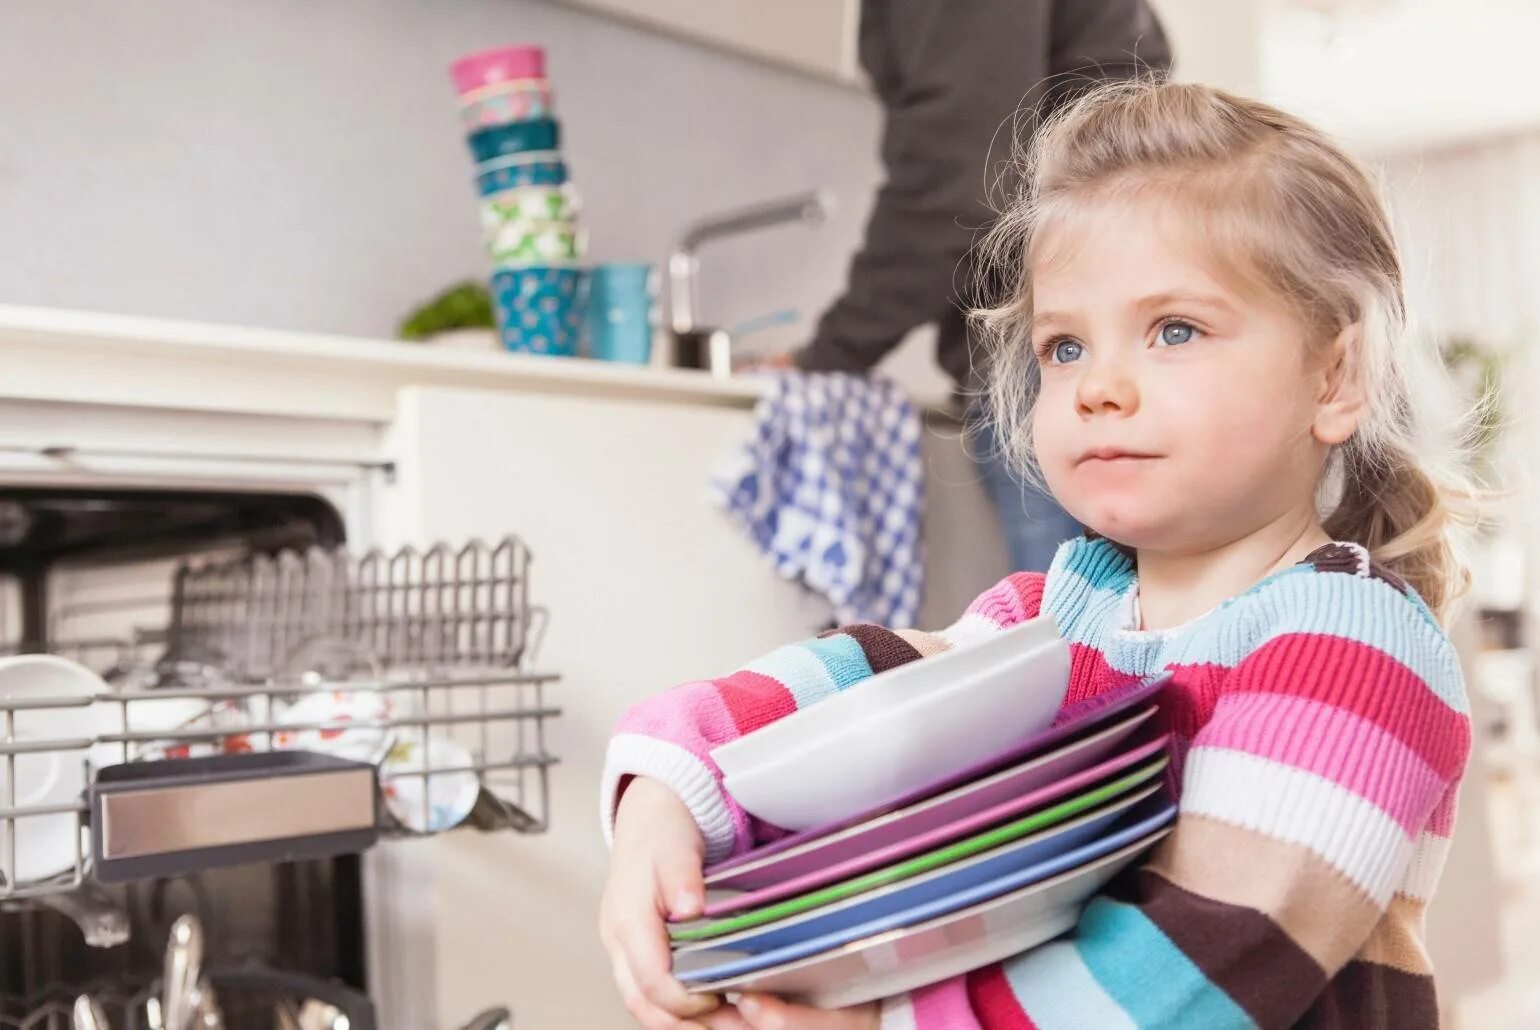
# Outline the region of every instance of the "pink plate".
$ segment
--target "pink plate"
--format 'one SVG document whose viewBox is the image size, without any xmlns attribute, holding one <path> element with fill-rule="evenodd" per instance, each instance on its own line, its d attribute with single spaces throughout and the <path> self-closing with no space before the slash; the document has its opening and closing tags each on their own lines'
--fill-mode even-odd
<svg viewBox="0 0 1540 1030">
<path fill-rule="evenodd" d="M 1158 753 L 1168 743 L 1165 735 L 1129 746 L 1129 741 L 1155 714 L 1149 706 L 1091 736 L 983 779 L 801 846 L 706 878 L 709 890 L 744 890 L 750 893 L 711 899 L 702 915 L 708 918 L 759 906 L 878 868 L 1066 797 Z"/>
<path fill-rule="evenodd" d="M 1157 697 L 1170 678 L 1169 674 L 1161 674 L 1064 707 L 1052 727 L 1000 753 L 983 759 L 970 768 L 851 818 L 791 834 L 724 861 L 706 869 L 707 883 L 726 882 L 724 875 L 761 862 L 768 857 L 802 847 L 812 841 L 820 841 L 850 828 L 867 824 L 886 814 L 912 807 L 917 803 L 989 776 L 1060 747 L 1067 741 L 1083 739 L 1111 724 L 1115 718 Z"/>
</svg>

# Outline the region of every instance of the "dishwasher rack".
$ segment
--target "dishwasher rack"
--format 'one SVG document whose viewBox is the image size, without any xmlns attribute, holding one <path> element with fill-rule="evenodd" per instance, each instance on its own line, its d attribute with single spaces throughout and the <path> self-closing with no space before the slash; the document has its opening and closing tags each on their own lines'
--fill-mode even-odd
<svg viewBox="0 0 1540 1030">
<path fill-rule="evenodd" d="M 283 858 L 358 851 L 379 835 L 427 835 L 462 823 L 481 829 L 539 833 L 548 827 L 550 791 L 545 722 L 561 713 L 544 696 L 557 676 L 532 669 L 546 621 L 544 610 L 529 604 L 529 551 L 512 536 L 496 543 L 353 555 L 338 547 L 179 565 L 173 577 L 170 625 L 118 637 L 49 641 L 46 650 L 98 671 L 110 688 L 44 696 L 0 695 L 0 902 L 68 894 L 93 881 L 174 874 L 210 863 Z M 42 780 L 42 766 L 86 788 L 78 798 L 20 798 L 17 789 Z M 38 876 L 35 847 L 63 838 L 73 852 Z M 135 860 L 115 865 L 115 847 Z"/>
</svg>

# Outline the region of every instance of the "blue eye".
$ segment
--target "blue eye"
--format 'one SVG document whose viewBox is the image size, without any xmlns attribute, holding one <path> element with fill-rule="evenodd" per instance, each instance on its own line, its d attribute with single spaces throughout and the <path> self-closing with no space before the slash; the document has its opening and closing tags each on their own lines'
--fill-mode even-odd
<svg viewBox="0 0 1540 1030">
<path fill-rule="evenodd" d="M 1073 363 L 1083 356 L 1084 348 L 1081 343 L 1072 339 L 1062 339 L 1052 345 L 1051 356 L 1052 363 L 1061 364 Z"/>
<path fill-rule="evenodd" d="M 1171 321 L 1166 323 L 1161 327 L 1159 335 L 1160 344 L 1169 345 L 1178 345 L 1187 343 L 1196 337 L 1198 332 L 1195 327 L 1187 323 L 1179 321 Z"/>
</svg>

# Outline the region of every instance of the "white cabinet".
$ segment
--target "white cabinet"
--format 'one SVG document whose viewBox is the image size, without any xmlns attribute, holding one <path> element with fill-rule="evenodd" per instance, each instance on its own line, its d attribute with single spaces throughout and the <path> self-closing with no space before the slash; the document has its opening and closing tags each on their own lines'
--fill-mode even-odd
<svg viewBox="0 0 1540 1030">
<path fill-rule="evenodd" d="M 728 673 L 756 655 L 819 630 L 829 617 L 827 605 L 771 572 L 767 562 L 708 496 L 707 483 L 719 460 L 751 432 L 750 409 L 459 389 L 415 388 L 401 391 L 391 447 L 398 475 L 385 503 L 398 508 L 406 540 L 492 538 L 514 530 L 532 548 L 531 598 L 551 608 L 552 620 L 538 665 L 563 675 L 547 696 L 565 712 L 547 728 L 548 745 L 562 760 L 552 771 L 552 831 L 532 838 L 462 833 L 431 840 L 431 911 L 438 1024 L 448 1026 L 487 1004 L 510 1003 L 521 1027 L 616 1027 L 628 1025 L 593 928 L 607 860 L 595 810 L 603 753 L 611 726 L 627 706 L 676 682 Z M 955 437 L 939 422 L 926 433 L 928 582 L 922 624 L 939 627 L 1004 572 L 1005 558 L 992 512 Z"/>
<path fill-rule="evenodd" d="M 705 489 L 715 460 L 750 430 L 750 410 L 452 389 L 408 389 L 401 394 L 392 450 L 398 464 L 393 503 L 399 504 L 407 540 L 493 538 L 514 530 L 532 548 L 531 597 L 553 615 L 538 665 L 562 674 L 546 697 L 564 713 L 547 727 L 547 745 L 562 761 L 552 771 L 552 830 L 536 838 L 458 833 L 430 842 L 437 1001 L 436 1026 L 453 1026 L 487 1004 L 509 1003 L 524 1028 L 629 1026 L 593 928 L 607 859 L 597 824 L 598 783 L 609 729 L 628 705 L 684 678 L 731 671 L 747 658 L 816 630 L 825 613 L 797 587 L 779 578 L 711 502 Z"/>
<path fill-rule="evenodd" d="M 564 3 L 601 12 L 682 37 L 849 84 L 861 82 L 856 56 L 856 40 L 860 0 L 629 0 L 557 0 Z"/>
</svg>

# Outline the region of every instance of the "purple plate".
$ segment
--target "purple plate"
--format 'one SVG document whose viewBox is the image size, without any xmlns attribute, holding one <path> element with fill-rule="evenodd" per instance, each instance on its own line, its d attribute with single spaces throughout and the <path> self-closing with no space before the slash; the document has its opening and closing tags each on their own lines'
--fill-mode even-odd
<svg viewBox="0 0 1540 1030">
<path fill-rule="evenodd" d="M 1170 680 L 1170 673 L 1163 673 L 1064 707 L 1050 728 L 968 768 L 876 808 L 828 825 L 798 832 L 707 868 L 705 872 L 708 879 L 860 824 L 1021 762 L 1073 737 L 1086 735 L 1114 716 L 1156 696 Z"/>
<path fill-rule="evenodd" d="M 1148 723 L 1148 709 L 1142 715 L 1094 736 L 944 796 L 916 806 L 917 811 L 893 813 L 822 842 L 769 858 L 763 866 L 748 867 L 709 887 L 749 887 L 748 892 L 711 902 L 702 914 L 707 919 L 769 904 L 900 861 L 1080 794 L 1163 752 L 1170 739 L 1164 734 L 1099 762 L 1096 758 L 1124 745 L 1129 736 Z"/>
</svg>

